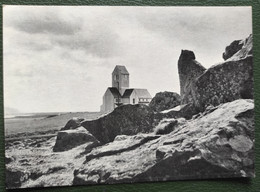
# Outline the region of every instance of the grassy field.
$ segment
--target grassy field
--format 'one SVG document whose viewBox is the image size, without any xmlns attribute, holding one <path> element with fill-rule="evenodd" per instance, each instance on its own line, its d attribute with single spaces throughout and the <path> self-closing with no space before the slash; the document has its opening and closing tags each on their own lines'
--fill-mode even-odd
<svg viewBox="0 0 260 192">
<path fill-rule="evenodd" d="M 17 118 L 9 118 L 5 119 L 5 136 L 8 137 L 21 134 L 22 133 L 27 135 L 28 133 L 29 135 L 36 134 L 42 134 L 48 132 L 52 133 L 56 131 L 61 129 L 68 121 L 69 120 L 74 117 L 79 117 L 84 118 L 87 120 L 91 120 L 96 118 L 103 114 L 99 113 L 101 112 L 77 112 L 73 113 L 65 113 L 60 115 L 54 116 L 50 116 L 49 114 L 38 116 L 21 117 Z"/>
</svg>

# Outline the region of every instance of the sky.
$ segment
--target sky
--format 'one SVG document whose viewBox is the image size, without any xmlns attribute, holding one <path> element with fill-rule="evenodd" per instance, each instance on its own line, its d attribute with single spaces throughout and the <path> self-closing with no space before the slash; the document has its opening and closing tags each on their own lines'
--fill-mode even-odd
<svg viewBox="0 0 260 192">
<path fill-rule="evenodd" d="M 15 108 L 21 112 L 64 112 L 87 111 L 99 111 L 103 96 L 107 88 L 112 85 L 111 73 L 116 65 L 125 65 L 130 74 L 130 88 L 146 88 L 152 96 L 163 91 L 180 92 L 177 63 L 182 49 L 192 50 L 195 54 L 197 60 L 206 68 L 223 61 L 222 56 L 226 46 L 235 40 L 247 38 L 252 32 L 252 16 L 251 7 L 160 7 L 84 6 L 8 6 L 3 7 L 3 16 L 4 102 L 5 107 Z"/>
</svg>

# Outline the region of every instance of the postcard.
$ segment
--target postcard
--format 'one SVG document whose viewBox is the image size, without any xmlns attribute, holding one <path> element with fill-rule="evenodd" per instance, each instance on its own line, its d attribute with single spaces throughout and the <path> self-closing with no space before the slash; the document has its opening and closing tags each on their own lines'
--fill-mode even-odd
<svg viewBox="0 0 260 192">
<path fill-rule="evenodd" d="M 255 176 L 254 165 L 254 115 L 252 7 L 248 6 L 219 7 L 172 6 L 32 6 L 4 5 L 3 10 L 3 50 L 5 145 L 6 189 L 83 185 L 167 181 L 197 179 L 247 177 L 251 178 Z"/>
</svg>

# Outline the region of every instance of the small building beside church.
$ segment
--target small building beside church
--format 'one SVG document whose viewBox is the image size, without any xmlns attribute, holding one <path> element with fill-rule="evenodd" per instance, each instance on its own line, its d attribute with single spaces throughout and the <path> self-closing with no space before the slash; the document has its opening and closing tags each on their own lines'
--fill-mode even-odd
<svg viewBox="0 0 260 192">
<path fill-rule="evenodd" d="M 103 112 L 106 112 L 111 111 L 117 107 L 121 105 L 128 104 L 144 104 L 148 105 L 150 102 L 152 98 L 150 94 L 147 89 L 131 88 L 129 88 L 129 73 L 126 68 L 125 66 L 116 65 L 116 66 L 112 73 L 112 87 L 108 87 L 103 97 L 103 103 L 100 110 Z"/>
</svg>

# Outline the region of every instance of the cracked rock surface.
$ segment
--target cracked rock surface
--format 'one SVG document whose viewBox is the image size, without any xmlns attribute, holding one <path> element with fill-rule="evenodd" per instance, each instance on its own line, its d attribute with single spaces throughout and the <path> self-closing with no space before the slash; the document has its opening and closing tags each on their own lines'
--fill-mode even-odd
<svg viewBox="0 0 260 192">
<path fill-rule="evenodd" d="M 74 185 L 104 183 L 115 183 L 139 181 L 157 181 L 181 179 L 217 178 L 230 177 L 250 177 L 254 176 L 254 155 L 253 151 L 254 147 L 254 125 L 253 121 L 254 115 L 253 109 L 254 105 L 253 101 L 240 99 L 235 101 L 219 105 L 218 107 L 192 119 L 180 124 L 170 133 L 165 135 L 154 137 L 153 134 L 141 134 L 134 136 L 119 136 L 115 138 L 114 142 L 99 147 L 86 155 L 86 159 L 80 168 L 75 170 L 73 182 Z M 140 145 L 139 144 L 145 139 L 147 140 Z M 126 149 L 120 151 L 119 149 Z"/>
</svg>

